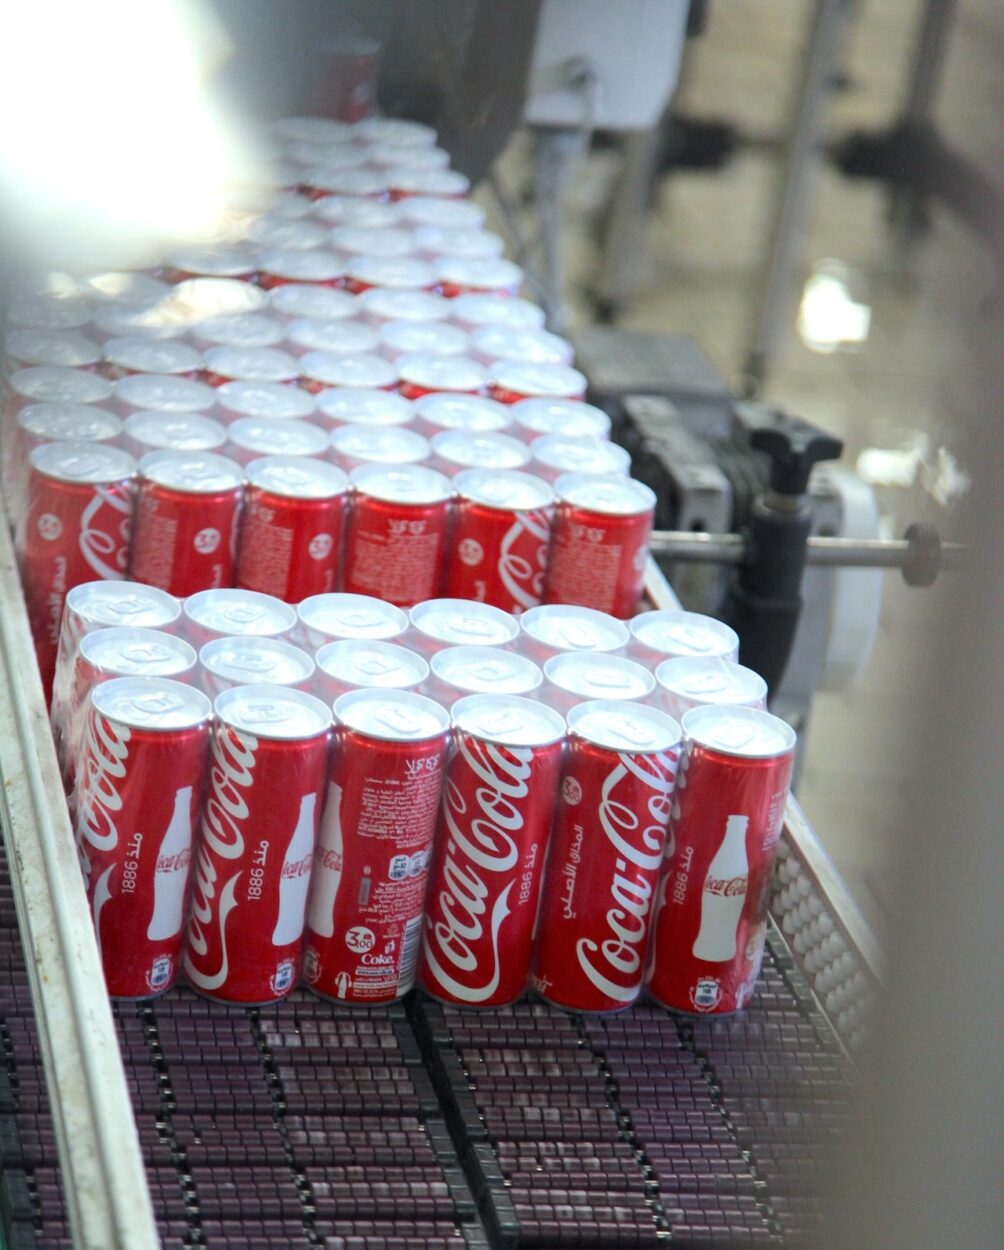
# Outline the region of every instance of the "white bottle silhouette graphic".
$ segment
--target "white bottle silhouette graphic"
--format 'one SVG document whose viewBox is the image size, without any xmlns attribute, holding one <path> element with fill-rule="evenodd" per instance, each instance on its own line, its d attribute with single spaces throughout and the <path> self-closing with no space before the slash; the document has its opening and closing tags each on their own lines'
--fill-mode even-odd
<svg viewBox="0 0 1004 1250">
<path fill-rule="evenodd" d="M 341 786 L 329 782 L 327 799 L 318 840 L 318 848 L 323 853 L 313 875 L 313 888 L 310 895 L 308 924 L 310 929 L 320 937 L 332 937 L 334 930 L 334 908 L 342 877 L 343 845 L 340 810 L 342 794 Z"/>
<path fill-rule="evenodd" d="M 169 939 L 177 935 L 182 928 L 185 894 L 189 871 L 189 854 L 192 842 L 191 813 L 192 786 L 186 786 L 177 790 L 172 816 L 158 851 L 154 876 L 154 907 L 147 933 L 148 940 L 157 941 Z"/>
<path fill-rule="evenodd" d="M 295 942 L 302 936 L 310 876 L 309 872 L 294 871 L 298 865 L 313 852 L 314 840 L 314 820 L 317 796 L 313 793 L 302 796 L 296 826 L 286 851 L 279 887 L 279 906 L 277 918 L 271 941 L 274 946 L 284 946 Z"/>
<path fill-rule="evenodd" d="M 693 957 L 710 962 L 725 962 L 735 958 L 739 923 L 745 902 L 749 871 L 746 843 L 748 817 L 732 815 L 727 818 L 724 837 L 709 867 L 702 894 L 700 929 L 692 949 Z"/>
</svg>

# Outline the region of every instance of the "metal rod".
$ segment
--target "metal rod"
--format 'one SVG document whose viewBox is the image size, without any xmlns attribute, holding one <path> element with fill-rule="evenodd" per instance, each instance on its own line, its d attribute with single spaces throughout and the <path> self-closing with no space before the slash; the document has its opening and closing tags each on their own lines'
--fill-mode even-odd
<svg viewBox="0 0 1004 1250">
<path fill-rule="evenodd" d="M 858 539 L 831 537 L 810 537 L 807 547 L 807 564 L 817 566 L 880 568 L 901 568 L 913 554 L 913 546 L 908 540 Z M 708 534 L 685 531 L 652 531 L 649 547 L 653 554 L 670 557 L 678 561 L 739 565 L 745 557 L 746 541 L 740 534 Z M 941 567 L 956 567 L 965 548 L 963 544 L 941 543 Z"/>
</svg>

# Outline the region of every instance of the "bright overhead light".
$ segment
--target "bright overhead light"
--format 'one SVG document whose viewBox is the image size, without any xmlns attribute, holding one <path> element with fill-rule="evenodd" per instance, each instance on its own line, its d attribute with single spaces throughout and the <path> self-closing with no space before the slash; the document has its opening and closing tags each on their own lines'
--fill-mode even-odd
<svg viewBox="0 0 1004 1250">
<path fill-rule="evenodd" d="M 868 304 L 855 299 L 850 289 L 854 276 L 846 266 L 837 261 L 824 261 L 819 263 L 805 285 L 797 319 L 798 332 L 806 346 L 819 353 L 831 354 L 839 350 L 854 350 L 867 340 L 870 329 L 871 309 Z"/>
</svg>

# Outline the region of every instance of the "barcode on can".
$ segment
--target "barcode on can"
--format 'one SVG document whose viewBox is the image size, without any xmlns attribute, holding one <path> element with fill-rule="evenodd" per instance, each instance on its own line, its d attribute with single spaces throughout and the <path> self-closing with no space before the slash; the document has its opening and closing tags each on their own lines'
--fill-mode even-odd
<svg viewBox="0 0 1004 1250">
<path fill-rule="evenodd" d="M 423 926 L 424 916 L 419 916 L 407 922 L 404 931 L 402 951 L 399 970 L 398 990 L 400 994 L 408 992 L 412 987 L 415 978 L 420 939 Z"/>
</svg>

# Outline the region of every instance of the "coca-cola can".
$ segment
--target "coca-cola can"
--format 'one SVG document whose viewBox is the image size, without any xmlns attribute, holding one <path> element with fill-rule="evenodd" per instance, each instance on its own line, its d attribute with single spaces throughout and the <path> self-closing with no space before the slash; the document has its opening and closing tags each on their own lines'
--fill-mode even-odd
<svg viewBox="0 0 1004 1250">
<path fill-rule="evenodd" d="M 275 287 L 270 293 L 270 305 L 273 313 L 288 319 L 307 317 L 330 321 L 357 316 L 360 308 L 355 296 L 348 292 L 306 283 L 288 283 Z"/>
<path fill-rule="evenodd" d="M 286 639 L 294 632 L 297 620 L 296 609 L 273 595 L 246 589 L 223 587 L 196 592 L 184 599 L 182 628 L 186 637 L 198 648 L 215 638 L 243 636 Z"/>
<path fill-rule="evenodd" d="M 308 420 L 316 417 L 317 403 L 313 395 L 299 388 L 276 383 L 236 381 L 225 383 L 218 388 L 219 418 L 228 424 L 244 417 L 266 420 Z"/>
<path fill-rule="evenodd" d="M 448 392 L 475 395 L 483 394 L 488 387 L 489 377 L 487 370 L 475 361 L 460 355 L 435 356 L 423 351 L 397 357 L 396 366 L 400 379 L 398 386 L 399 393 L 411 400 L 417 400 L 428 394 Z"/>
<path fill-rule="evenodd" d="M 126 570 L 130 527 L 133 514 L 136 462 L 126 451 L 98 443 L 69 442 L 44 444 L 30 453 L 26 504 L 16 530 L 16 544 L 26 605 L 47 705 L 50 701 L 65 595 L 73 587 L 96 578 L 123 579 Z"/>
<path fill-rule="evenodd" d="M 246 282 L 252 280 L 256 272 L 256 264 L 251 252 L 237 247 L 189 246 L 172 250 L 166 257 L 161 277 L 166 281 L 175 284 L 191 279 L 204 277 L 239 280 Z"/>
<path fill-rule="evenodd" d="M 324 455 L 328 446 L 328 436 L 319 426 L 310 422 L 291 419 L 271 420 L 247 417 L 235 420 L 227 427 L 228 453 L 236 463 L 247 466 L 252 460 L 272 456 L 295 457 L 316 457 Z"/>
<path fill-rule="evenodd" d="M 444 596 L 482 601 L 516 614 L 541 603 L 553 522 L 554 495 L 548 484 L 529 474 L 483 468 L 460 471 L 452 481 L 457 495 L 449 556 L 444 581 Z"/>
<path fill-rule="evenodd" d="M 156 451 L 145 454 L 140 463 L 140 485 L 132 545 L 131 578 L 157 586 L 181 598 L 207 588 L 231 586 L 235 569 L 237 530 L 243 494 L 243 471 L 240 465 L 226 457 L 206 452 Z"/>
<path fill-rule="evenodd" d="M 685 747 L 658 896 L 646 977 L 646 993 L 662 1005 L 689 1014 L 727 1013 L 742 1009 L 752 995 L 762 959 L 774 860 L 783 822 L 795 753 L 795 734 L 789 725 L 764 711 L 747 708 L 710 706 L 688 710 L 683 719 Z"/>
<path fill-rule="evenodd" d="M 634 661 L 616 655 L 574 652 L 569 652 L 552 657 L 544 663 L 543 670 L 547 686 L 547 700 L 566 713 L 578 703 L 602 700 L 648 700 L 656 688 L 655 678 L 650 671 Z"/>
<path fill-rule="evenodd" d="M 448 714 L 434 702 L 411 692 L 368 689 L 346 693 L 334 703 L 336 731 L 325 814 L 318 845 L 309 908 L 304 970 L 305 983 L 318 994 L 349 1003 L 370 1004 L 395 1000 L 412 988 L 419 951 L 429 867 L 441 793 L 449 727 Z"/>
<path fill-rule="evenodd" d="M 195 688 L 163 677 L 124 677 L 101 683 L 92 692 L 75 794 L 76 835 L 107 988 L 112 997 L 145 998 L 170 990 L 180 971 L 193 832 L 201 802 L 212 708 L 208 698 Z"/>
<path fill-rule="evenodd" d="M 540 328 L 527 327 L 523 328 L 508 325 L 490 324 L 475 331 L 471 336 L 471 344 L 475 357 L 490 367 L 500 360 L 549 364 L 570 365 L 574 355 L 572 345 L 566 339 Z"/>
<path fill-rule="evenodd" d="M 462 697 L 478 693 L 505 695 L 535 695 L 543 683 L 542 670 L 528 658 L 499 647 L 461 645 L 443 649 L 432 656 L 430 663 L 431 674 L 425 692 L 448 708 Z"/>
<path fill-rule="evenodd" d="M 204 644 L 198 652 L 201 687 L 211 698 L 236 686 L 265 684 L 291 687 L 312 693 L 316 666 L 307 652 L 281 639 L 247 635 L 218 637 Z"/>
<path fill-rule="evenodd" d="M 505 240 L 498 234 L 480 227 L 460 229 L 440 226 L 425 225 L 415 228 L 414 236 L 418 250 L 432 258 L 447 256 L 482 259 L 502 256 L 505 250 Z"/>
<path fill-rule="evenodd" d="M 686 656 L 664 660 L 655 670 L 659 702 L 664 709 L 678 720 L 691 708 L 711 704 L 724 704 L 764 709 L 767 701 L 767 685 L 763 678 L 751 669 L 719 657 Z"/>
<path fill-rule="evenodd" d="M 257 311 L 234 311 L 197 319 L 191 330 L 192 338 L 204 351 L 216 346 L 226 346 L 244 349 L 265 349 L 274 348 L 281 344 L 285 333 L 284 325 L 276 318 Z"/>
<path fill-rule="evenodd" d="M 150 451 L 162 450 L 212 452 L 225 447 L 227 440 L 227 430 L 221 423 L 208 416 L 196 413 L 169 414 L 153 411 L 132 413 L 123 424 L 122 445 L 139 459 Z"/>
<path fill-rule="evenodd" d="M 412 608 L 409 615 L 410 627 L 406 642 L 426 656 L 431 656 L 447 647 L 466 645 L 497 647 L 508 647 L 519 637 L 519 625 L 513 614 L 492 605 L 458 598 L 436 598 L 419 603 Z"/>
<path fill-rule="evenodd" d="M 29 456 L 34 449 L 46 443 L 66 441 L 106 443 L 117 442 L 122 432 L 122 420 L 98 405 L 39 403 L 26 406 L 17 413 L 12 436 L 2 463 L 3 485 L 9 522 L 15 526 L 24 509 L 29 471 Z"/>
<path fill-rule="evenodd" d="M 375 596 L 339 592 L 313 596 L 301 602 L 297 607 L 298 631 L 306 645 L 315 651 L 329 642 L 344 639 L 391 640 L 402 638 L 408 627 L 408 617 L 401 609 Z"/>
<path fill-rule="evenodd" d="M 354 355 L 377 352 L 380 346 L 380 339 L 376 330 L 371 325 L 359 320 L 349 319 L 329 320 L 310 318 L 296 318 L 288 324 L 286 332 L 287 343 L 299 357 L 314 350 L 334 355 Z"/>
<path fill-rule="evenodd" d="M 460 430 L 476 433 L 505 433 L 511 425 L 509 411 L 505 406 L 485 397 L 443 393 L 425 395 L 414 403 L 415 428 L 428 437 L 449 430 Z"/>
<path fill-rule="evenodd" d="M 247 482 L 238 556 L 236 582 L 240 588 L 272 593 L 291 604 L 334 589 L 341 554 L 343 530 L 348 503 L 348 477 L 334 465 L 304 457 L 273 456 L 252 460 L 247 467 Z"/>
<path fill-rule="evenodd" d="M 532 608 L 522 614 L 519 620 L 521 633 L 518 648 L 541 665 L 558 654 L 587 652 L 618 653 L 626 649 L 630 636 L 626 625 L 608 614 L 576 605 L 549 604 Z"/>
<path fill-rule="evenodd" d="M 389 188 L 384 172 L 363 166 L 338 169 L 327 169 L 315 168 L 305 171 L 299 184 L 299 189 L 314 201 L 330 196 L 383 200 L 387 198 Z"/>
<path fill-rule="evenodd" d="M 656 499 L 651 489 L 640 482 L 614 474 L 570 474 L 562 475 L 554 485 L 558 500 L 544 596 L 545 603 L 573 603 L 603 611 L 621 619 L 633 616 L 642 595 L 649 538 L 653 524 Z"/>
<path fill-rule="evenodd" d="M 628 475 L 631 468 L 631 456 L 624 448 L 606 439 L 563 435 L 542 435 L 530 443 L 532 458 L 530 470 L 549 481 L 555 481 L 565 473 L 616 474 Z"/>
<path fill-rule="evenodd" d="M 390 359 L 400 361 L 402 357 L 411 356 L 430 357 L 438 359 L 464 355 L 469 349 L 470 344 L 466 333 L 453 325 L 440 321 L 393 320 L 383 323 L 379 332 L 379 350 Z"/>
<path fill-rule="evenodd" d="M 429 666 L 423 657 L 406 647 L 393 643 L 362 638 L 350 638 L 330 642 L 319 648 L 315 657 L 317 669 L 315 692 L 329 702 L 354 689 L 375 688 L 390 690 L 412 690 L 420 694 L 429 677 Z"/>
<path fill-rule="evenodd" d="M 305 219 L 309 213 L 309 206 L 303 217 L 264 215 L 250 222 L 246 230 L 247 238 L 262 248 L 285 248 L 310 249 L 322 246 L 328 241 L 329 234 L 323 224 Z"/>
<path fill-rule="evenodd" d="M 570 366 L 503 360 L 493 365 L 491 395 L 500 402 L 513 405 L 529 398 L 537 397 L 552 400 L 583 400 L 586 393 L 588 383 L 585 375 Z"/>
<path fill-rule="evenodd" d="M 520 998 L 527 986 L 541 885 L 565 746 L 565 721 L 554 710 L 518 696 L 476 694 L 457 701 L 452 710 L 453 738 L 444 787 L 442 811 L 430 881 L 419 986 L 433 997 L 468 1007 L 499 1008 Z"/>
<path fill-rule="evenodd" d="M 395 425 L 373 425 L 354 423 L 337 427 L 331 434 L 329 442 L 332 459 L 344 470 L 349 472 L 366 464 L 394 466 L 419 465 L 429 460 L 431 450 L 428 440 L 414 431 Z"/>
<path fill-rule="evenodd" d="M 169 302 L 161 309 L 155 305 L 148 307 L 109 303 L 94 310 L 93 321 L 94 329 L 98 336 L 107 340 L 115 338 L 142 339 L 147 342 L 181 340 L 187 332 L 189 325 L 186 315 L 176 320 L 173 314 L 175 310 Z M 155 368 L 152 372 L 165 372 Z M 138 372 L 148 372 L 151 370 L 143 369 Z"/>
<path fill-rule="evenodd" d="M 391 201 L 399 201 L 414 196 L 450 198 L 463 198 L 470 192 L 471 181 L 463 174 L 456 170 L 445 168 L 428 168 L 405 165 L 387 169 L 384 175 L 389 186 Z"/>
<path fill-rule="evenodd" d="M 376 287 L 362 292 L 358 297 L 358 304 L 363 316 L 376 325 L 391 321 L 404 320 L 421 323 L 443 322 L 451 317 L 451 302 L 438 295 L 427 291 Z"/>
<path fill-rule="evenodd" d="M 42 403 L 81 404 L 107 404 L 112 395 L 112 384 L 105 378 L 77 369 L 57 367 L 30 367 L 16 371 L 6 381 L 4 404 L 5 431 L 9 429 L 17 413 L 29 404 Z"/>
<path fill-rule="evenodd" d="M 355 224 L 342 224 L 334 226 L 330 233 L 330 241 L 338 250 L 352 258 L 363 256 L 393 258 L 413 256 L 418 250 L 415 238 L 410 230 L 392 226 L 367 226 Z"/>
<path fill-rule="evenodd" d="M 446 229 L 471 229 L 483 226 L 486 218 L 485 209 L 469 200 L 445 199 L 438 197 L 419 196 L 407 198 L 398 205 L 398 220 L 417 226 L 435 226 Z"/>
<path fill-rule="evenodd" d="M 343 585 L 348 593 L 377 595 L 400 607 L 410 607 L 437 594 L 442 576 L 452 495 L 449 481 L 440 474 L 421 466 L 368 464 L 355 469 L 350 476 L 354 492 L 347 534 Z"/>
<path fill-rule="evenodd" d="M 204 378 L 207 384 L 217 388 L 234 381 L 261 382 L 277 385 L 292 385 L 298 380 L 298 362 L 290 352 L 274 348 L 240 347 L 219 345 L 207 348 L 204 354 Z"/>
<path fill-rule="evenodd" d="M 368 144 L 363 149 L 367 163 L 376 167 L 390 169 L 403 166 L 426 169 L 442 169 L 450 166 L 450 156 L 446 150 L 437 146 L 423 147 L 382 141 Z"/>
<path fill-rule="evenodd" d="M 295 987 L 299 971 L 308 891 L 324 795 L 331 736 L 331 715 L 327 706 L 309 694 L 277 685 L 240 685 L 217 696 L 206 793 L 196 850 L 191 909 L 186 932 L 184 964 L 188 981 L 196 991 L 213 999 L 247 1005 L 268 1003 L 283 998 Z"/>
<path fill-rule="evenodd" d="M 464 257 L 441 256 L 436 258 L 436 271 L 439 282 L 439 290 L 447 298 L 453 298 L 467 294 L 485 294 L 500 297 L 516 297 L 524 283 L 525 273 L 519 266 L 503 257 L 468 258 Z"/>
<path fill-rule="evenodd" d="M 437 285 L 437 272 L 428 262 L 412 256 L 394 257 L 367 255 L 351 255 L 347 261 L 345 283 L 346 289 L 355 294 L 361 295 L 375 288 L 388 289 L 400 292 L 435 292 Z"/>
<path fill-rule="evenodd" d="M 113 380 L 135 374 L 153 374 L 177 376 L 195 379 L 199 376 L 203 363 L 201 354 L 194 348 L 184 343 L 169 340 L 163 341 L 140 335 L 134 336 L 113 337 L 103 345 L 101 369 L 105 376 Z"/>
<path fill-rule="evenodd" d="M 93 370 L 101 359 L 101 351 L 92 340 L 82 335 L 68 331 L 22 328 L 9 330 L 3 340 L 4 370 L 8 374 L 27 367 L 63 367 Z"/>
<path fill-rule="evenodd" d="M 216 402 L 215 390 L 199 381 L 169 375 L 132 374 L 121 377 L 113 384 L 112 405 L 125 418 L 135 412 L 153 411 L 168 415 L 188 413 L 210 413 Z"/>
<path fill-rule="evenodd" d="M 632 1006 L 641 992 L 656 889 L 664 852 L 680 751 L 680 724 L 658 710 L 634 704 L 607 701 L 581 704 L 569 714 L 569 747 L 545 879 L 532 983 L 537 994 L 562 1008 L 582 1012 L 612 1012 Z"/>
<path fill-rule="evenodd" d="M 337 355 L 332 353 L 319 351 L 307 351 L 300 359 L 300 384 L 302 388 L 316 395 L 329 388 L 342 387 L 393 390 L 397 386 L 399 378 L 396 366 L 384 357 L 371 353 Z"/>
<path fill-rule="evenodd" d="M 697 613 L 669 609 L 643 612 L 634 617 L 629 624 L 631 638 L 629 649 L 631 656 L 647 664 L 658 663 L 667 658 L 694 656 L 708 659 L 717 658 L 734 662 L 738 659 L 739 639 L 734 630 L 722 621 Z"/>
<path fill-rule="evenodd" d="M 332 195 L 312 203 L 312 213 L 320 221 L 333 226 L 356 226 L 379 229 L 387 229 L 399 226 L 400 220 L 396 207 L 384 201 L 357 197 Z"/>
<path fill-rule="evenodd" d="M 480 433 L 463 430 L 447 430 L 436 435 L 430 440 L 433 466 L 450 478 L 466 469 L 495 469 L 501 471 L 517 471 L 526 467 L 530 459 L 529 448 L 519 440 L 502 433 Z"/>
<path fill-rule="evenodd" d="M 496 295 L 475 293 L 458 295 L 450 301 L 450 316 L 459 327 L 471 333 L 484 326 L 492 325 L 516 328 L 543 328 L 545 321 L 544 311 L 537 305 L 528 300 L 515 297 L 500 299 Z"/>
<path fill-rule="evenodd" d="M 335 252 L 323 249 L 286 248 L 268 248 L 260 254 L 258 261 L 258 284 L 267 291 L 288 283 L 318 285 L 328 287 L 339 287 L 344 285 L 345 274 L 343 261 Z"/>
<path fill-rule="evenodd" d="M 378 427 L 395 427 L 408 424 L 413 419 L 413 405 L 398 394 L 381 389 L 340 387 L 322 391 L 317 400 L 318 423 L 331 430 L 347 425 L 362 425 Z"/>
<path fill-rule="evenodd" d="M 588 438 L 608 439 L 611 431 L 611 420 L 603 410 L 580 400 L 555 398 L 529 398 L 512 405 L 513 433 L 529 442 L 545 435 L 560 435 L 571 439 Z"/>
<path fill-rule="evenodd" d="M 86 325 L 91 320 L 91 309 L 88 302 L 76 295 L 57 295 L 52 293 L 31 292 L 11 295 L 5 310 L 8 324 L 35 329 L 60 330 L 76 330 Z"/>
</svg>

